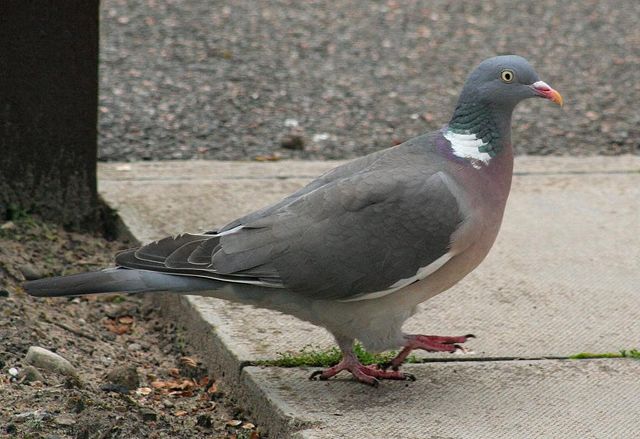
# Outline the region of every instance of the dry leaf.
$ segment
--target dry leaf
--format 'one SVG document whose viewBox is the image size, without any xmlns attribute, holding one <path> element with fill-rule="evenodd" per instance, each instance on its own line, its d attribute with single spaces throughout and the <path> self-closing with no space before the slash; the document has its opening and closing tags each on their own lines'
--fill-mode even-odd
<svg viewBox="0 0 640 439">
<path fill-rule="evenodd" d="M 254 429 L 255 427 L 255 425 L 251 423 L 247 422 L 248 423 L 244 423 L 242 426 L 243 429 Z"/>
<path fill-rule="evenodd" d="M 110 319 L 106 319 L 103 323 L 107 330 L 118 335 L 122 335 L 130 331 L 131 327 L 130 325 L 116 323 L 115 320 Z"/>
<path fill-rule="evenodd" d="M 198 385 L 204 387 L 206 387 L 209 383 L 209 378 L 208 376 L 204 376 L 198 381 Z"/>
<path fill-rule="evenodd" d="M 169 375 L 170 375 L 177 378 L 180 374 L 178 369 L 176 368 L 170 368 L 168 371 Z"/>
<path fill-rule="evenodd" d="M 136 390 L 136 394 L 145 396 L 150 394 L 153 390 L 151 388 L 147 387 L 141 387 L 137 389 Z"/>
<path fill-rule="evenodd" d="M 166 382 L 161 380 L 157 380 L 152 382 L 151 381 L 151 386 L 157 389 L 166 387 Z"/>
<path fill-rule="evenodd" d="M 152 382 L 151 386 L 157 389 L 162 389 L 167 391 L 171 391 L 171 395 L 180 395 L 183 391 L 187 390 L 191 392 L 191 389 L 197 385 L 191 380 L 187 379 L 183 379 L 179 381 L 169 381 L 157 380 Z"/>
<path fill-rule="evenodd" d="M 249 439 L 259 439 L 259 437 L 260 437 L 258 432 L 257 431 L 253 431 L 251 434 Z"/>
<path fill-rule="evenodd" d="M 240 420 L 230 420 L 225 423 L 229 426 L 236 427 L 242 424 L 242 421 Z"/>
<path fill-rule="evenodd" d="M 191 357 L 181 357 L 179 361 L 180 361 L 180 363 L 186 366 L 193 368 L 197 368 L 197 363 L 199 362 L 195 359 Z"/>
<path fill-rule="evenodd" d="M 212 383 L 210 387 L 207 389 L 207 393 L 212 394 L 216 393 L 218 391 L 217 386 L 215 383 Z"/>
<path fill-rule="evenodd" d="M 131 316 L 122 316 L 118 318 L 118 322 L 125 325 L 130 325 L 134 322 L 134 318 Z"/>
<path fill-rule="evenodd" d="M 174 389 L 178 389 L 182 390 L 191 388 L 196 386 L 196 383 L 192 380 L 187 379 L 183 379 L 183 380 L 179 382 L 175 382 L 175 387 L 173 387 Z"/>
<path fill-rule="evenodd" d="M 174 414 L 176 417 L 180 417 L 184 416 L 188 414 L 188 412 L 184 410 L 179 410 L 174 413 Z"/>
</svg>

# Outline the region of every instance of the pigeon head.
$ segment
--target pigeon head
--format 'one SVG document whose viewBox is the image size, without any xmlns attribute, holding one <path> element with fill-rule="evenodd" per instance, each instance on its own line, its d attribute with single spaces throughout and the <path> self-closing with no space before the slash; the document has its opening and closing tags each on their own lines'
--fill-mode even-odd
<svg viewBox="0 0 640 439">
<path fill-rule="evenodd" d="M 482 62 L 468 77 L 460 97 L 460 102 L 470 102 L 488 105 L 497 109 L 511 110 L 522 100 L 533 97 L 542 97 L 550 100 L 560 105 L 563 103 L 561 95 L 540 79 L 536 72 L 526 59 L 515 55 L 506 55 L 490 58 Z"/>
<path fill-rule="evenodd" d="M 454 155 L 472 160 L 475 164 L 479 161 L 486 164 L 510 143 L 511 125 L 511 117 L 516 104 L 525 99 L 535 97 L 544 97 L 562 106 L 563 101 L 560 94 L 539 78 L 532 66 L 524 58 L 514 55 L 505 55 L 487 59 L 472 71 L 465 84 L 452 117 L 444 132 L 444 136 L 449 142 Z"/>
</svg>

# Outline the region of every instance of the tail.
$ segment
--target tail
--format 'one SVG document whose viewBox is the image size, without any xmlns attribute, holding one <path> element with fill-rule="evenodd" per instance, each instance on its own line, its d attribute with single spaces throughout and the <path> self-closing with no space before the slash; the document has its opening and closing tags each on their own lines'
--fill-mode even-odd
<svg viewBox="0 0 640 439">
<path fill-rule="evenodd" d="M 219 289 L 222 283 L 212 280 L 193 277 L 167 274 L 144 270 L 120 268 L 109 268 L 101 271 L 49 278 L 26 282 L 23 285 L 28 294 L 38 297 L 54 297 L 104 293 L 127 293 L 161 291 L 188 292 L 207 291 Z"/>
</svg>

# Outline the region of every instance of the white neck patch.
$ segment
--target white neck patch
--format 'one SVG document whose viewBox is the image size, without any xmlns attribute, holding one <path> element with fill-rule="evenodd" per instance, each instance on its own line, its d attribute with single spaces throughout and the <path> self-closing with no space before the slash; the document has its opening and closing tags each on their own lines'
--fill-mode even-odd
<svg viewBox="0 0 640 439">
<path fill-rule="evenodd" d="M 479 148 L 488 144 L 477 138 L 475 134 L 466 134 L 456 133 L 449 129 L 444 132 L 444 136 L 451 144 L 454 155 L 473 161 L 472 164 L 476 169 L 480 167 L 477 161 L 488 164 L 492 157 L 488 153 L 479 151 Z"/>
</svg>

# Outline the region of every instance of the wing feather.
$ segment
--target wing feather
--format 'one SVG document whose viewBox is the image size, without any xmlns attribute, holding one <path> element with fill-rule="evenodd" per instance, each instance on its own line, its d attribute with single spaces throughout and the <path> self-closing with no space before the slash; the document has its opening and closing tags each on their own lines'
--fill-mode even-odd
<svg viewBox="0 0 640 439">
<path fill-rule="evenodd" d="M 378 295 L 397 287 L 399 282 L 416 278 L 423 269 L 446 255 L 450 248 L 452 236 L 464 220 L 464 214 L 446 183 L 448 178 L 437 165 L 429 164 L 425 153 L 400 155 L 389 150 L 348 163 L 326 174 L 280 202 L 233 221 L 220 229 L 198 235 L 186 234 L 164 239 L 118 255 L 116 262 L 120 266 L 202 277 L 231 282 L 258 284 L 267 287 L 284 288 L 313 299 L 357 300 Z M 426 164 L 416 165 L 417 160 L 423 160 Z"/>
</svg>

